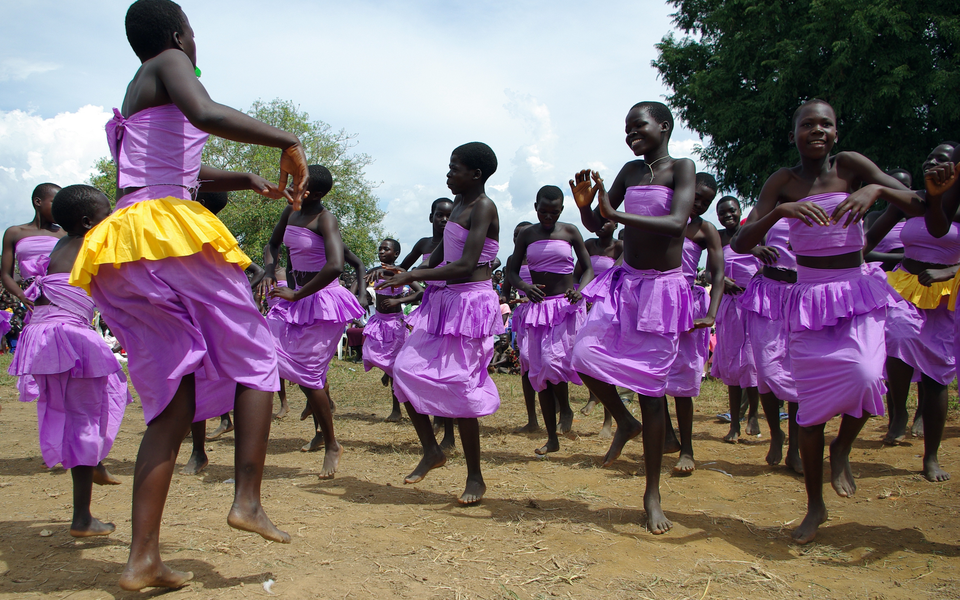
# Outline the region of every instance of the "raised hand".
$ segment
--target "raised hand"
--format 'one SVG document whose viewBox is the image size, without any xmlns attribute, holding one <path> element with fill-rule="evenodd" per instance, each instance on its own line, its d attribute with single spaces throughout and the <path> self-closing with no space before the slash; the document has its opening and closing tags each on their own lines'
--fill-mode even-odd
<svg viewBox="0 0 960 600">
<path fill-rule="evenodd" d="M 375 286 L 375 290 L 379 290 L 392 287 L 401 287 L 409 284 L 415 280 L 410 271 L 403 271 L 397 267 L 388 266 L 382 268 L 386 271 L 390 271 L 396 273 Z"/>
<path fill-rule="evenodd" d="M 578 290 L 573 288 L 569 288 L 564 294 L 567 299 L 571 304 L 575 304 L 579 302 L 582 298 L 582 296 Z"/>
<path fill-rule="evenodd" d="M 875 186 L 866 186 L 853 192 L 836 207 L 831 216 L 831 221 L 836 224 L 840 222 L 845 214 L 849 212 L 842 228 L 847 228 L 850 224 L 855 224 L 861 221 L 878 197 Z"/>
<path fill-rule="evenodd" d="M 263 196 L 275 200 L 285 197 L 284 191 L 277 185 L 255 174 L 250 174 L 250 189 Z"/>
<path fill-rule="evenodd" d="M 603 181 L 598 172 L 593 171 L 592 176 L 595 186 L 598 190 L 599 206 L 601 215 L 607 219 L 612 219 L 615 212 L 615 210 L 609 200 Z"/>
<path fill-rule="evenodd" d="M 778 205 L 775 210 L 779 211 L 781 217 L 786 218 L 797 219 L 809 226 L 818 225 L 824 226 L 829 225 L 830 218 L 822 207 L 812 202 L 788 202 Z"/>
<path fill-rule="evenodd" d="M 927 193 L 933 196 L 939 196 L 952 187 L 956 180 L 960 171 L 954 163 L 945 163 L 936 166 L 925 172 L 925 184 Z"/>
<path fill-rule="evenodd" d="M 291 302 L 296 300 L 296 294 L 295 290 L 285 286 L 271 288 L 269 293 L 269 297 L 274 298 L 280 298 Z"/>
<path fill-rule="evenodd" d="M 766 246 L 757 246 L 750 252 L 756 257 L 765 265 L 770 266 L 774 265 L 779 260 L 780 254 L 778 250 L 774 247 Z"/>
<path fill-rule="evenodd" d="M 573 196 L 578 208 L 586 208 L 590 207 L 599 189 L 591 185 L 591 170 L 582 170 L 575 175 L 575 179 L 568 180 L 571 188 Z"/>
<path fill-rule="evenodd" d="M 270 291 L 276 287 L 277 281 L 275 277 L 265 276 L 264 277 L 259 284 L 257 290 L 259 297 L 264 298 L 268 297 Z"/>
<path fill-rule="evenodd" d="M 302 146 L 298 143 L 290 146 L 283 150 L 280 161 L 280 176 L 278 188 L 283 190 L 283 194 L 292 206 L 294 211 L 299 211 L 301 207 L 301 202 L 307 187 L 308 171 L 306 159 Z M 286 191 L 288 180 L 291 175 L 293 179 L 292 192 Z"/>
</svg>

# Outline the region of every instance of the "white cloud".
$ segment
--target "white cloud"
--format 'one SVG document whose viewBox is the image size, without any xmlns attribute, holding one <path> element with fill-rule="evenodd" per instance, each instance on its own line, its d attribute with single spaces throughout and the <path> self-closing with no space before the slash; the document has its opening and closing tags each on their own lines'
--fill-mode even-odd
<svg viewBox="0 0 960 600">
<path fill-rule="evenodd" d="M 55 70 L 60 68 L 60 65 L 48 62 L 32 61 L 21 58 L 7 58 L 0 61 L 0 81 L 23 80 L 31 75 L 44 73 Z"/>
<path fill-rule="evenodd" d="M 0 222 L 4 227 L 29 221 L 33 216 L 29 195 L 37 184 L 49 181 L 63 186 L 86 181 L 93 172 L 93 165 L 97 159 L 108 154 L 103 127 L 111 115 L 103 107 L 87 105 L 74 112 L 62 113 L 48 119 L 20 110 L 0 111 Z"/>
</svg>

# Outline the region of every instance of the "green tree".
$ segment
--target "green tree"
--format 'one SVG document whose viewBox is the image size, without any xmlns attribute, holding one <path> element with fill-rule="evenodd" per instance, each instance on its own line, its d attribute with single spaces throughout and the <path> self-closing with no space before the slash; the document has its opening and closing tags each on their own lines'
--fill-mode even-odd
<svg viewBox="0 0 960 600">
<path fill-rule="evenodd" d="M 338 218 L 344 243 L 367 264 L 375 262 L 377 245 L 384 236 L 382 225 L 384 214 L 378 207 L 378 200 L 373 191 L 375 186 L 365 176 L 363 170 L 373 161 L 368 155 L 351 152 L 355 137 L 342 130 L 336 132 L 325 122 L 313 121 L 291 101 L 276 99 L 269 102 L 256 101 L 246 113 L 257 119 L 297 135 L 304 147 L 308 164 L 322 164 L 331 170 L 335 185 L 324 200 L 324 204 Z M 262 262 L 262 249 L 269 239 L 286 202 L 267 200 L 250 190 L 230 193 L 230 203 L 217 215 L 237 238 L 244 251 L 258 263 Z M 212 136 L 204 148 L 203 163 L 220 169 L 251 172 L 273 181 L 278 179 L 280 153 L 278 149 L 240 143 Z M 95 166 L 97 173 L 91 177 L 89 183 L 105 191 L 113 198 L 116 179 L 116 168 L 111 159 L 104 157 Z"/>
<path fill-rule="evenodd" d="M 673 21 L 685 35 L 680 41 L 670 34 L 657 44 L 658 58 L 652 63 L 672 93 L 666 101 L 706 143 L 697 152 L 718 174 L 720 188 L 736 191 L 748 200 L 755 200 L 766 178 L 781 166 L 796 164 L 800 157 L 787 139 L 793 112 L 802 101 L 816 97 L 829 101 L 838 113 L 840 140 L 836 150 L 851 149 L 867 155 L 883 169 L 904 168 L 913 172 L 916 181 L 923 158 L 940 142 L 960 136 L 960 5 L 954 0 L 669 0 L 677 9 Z"/>
</svg>

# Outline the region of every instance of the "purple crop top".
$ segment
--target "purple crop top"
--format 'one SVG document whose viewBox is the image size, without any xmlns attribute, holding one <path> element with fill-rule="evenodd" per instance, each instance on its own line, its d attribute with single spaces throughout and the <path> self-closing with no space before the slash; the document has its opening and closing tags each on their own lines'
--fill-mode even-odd
<svg viewBox="0 0 960 600">
<path fill-rule="evenodd" d="M 559 274 L 564 275 L 574 273 L 574 260 L 572 254 L 572 247 L 570 243 L 564 240 L 539 240 L 529 244 L 527 250 L 528 268 L 533 271 Z"/>
<path fill-rule="evenodd" d="M 903 243 L 904 257 L 921 262 L 951 265 L 960 263 L 960 223 L 952 222 L 947 234 L 941 238 L 935 238 L 928 233 L 923 217 L 915 217 L 907 220 L 901 231 L 900 238 Z"/>
<path fill-rule="evenodd" d="M 862 222 L 842 228 L 847 216 L 845 214 L 840 223 L 823 226 L 818 225 L 808 226 L 798 219 L 791 219 L 789 226 L 789 237 L 790 245 L 796 255 L 816 257 L 840 255 L 856 251 L 861 251 L 864 245 L 864 236 Z M 833 192 L 806 197 L 800 202 L 814 202 L 824 209 L 829 216 L 839 204 L 848 197 L 848 193 Z"/>
<path fill-rule="evenodd" d="M 203 146 L 209 135 L 191 124 L 175 104 L 167 104 L 142 110 L 125 119 L 115 107 L 113 117 L 106 125 L 108 144 L 113 158 L 118 167 L 118 187 L 122 189 L 127 187 L 156 188 L 150 191 L 138 190 L 121 198 L 116 208 L 120 209 L 141 200 L 170 196 L 190 201 L 197 186 Z"/>
<path fill-rule="evenodd" d="M 462 256 L 469 230 L 454 222 L 449 221 L 444 229 L 444 258 L 446 263 L 451 263 L 459 260 Z M 499 247 L 498 242 L 489 238 L 485 238 L 478 262 L 478 265 L 491 264 L 496 258 Z"/>
<path fill-rule="evenodd" d="M 668 187 L 656 185 L 648 185 L 644 186 L 632 186 L 627 188 L 624 197 L 624 206 L 625 212 L 641 216 L 665 216 L 670 213 L 674 191 Z"/>
<path fill-rule="evenodd" d="M 325 250 L 323 237 L 307 228 L 287 224 L 282 241 L 290 250 L 291 267 L 295 270 L 305 272 L 319 272 L 326 263 Z"/>
<path fill-rule="evenodd" d="M 904 245 L 900 238 L 901 231 L 906 223 L 905 221 L 898 221 L 893 227 L 875 247 L 873 251 L 881 253 L 889 253 L 894 250 L 903 249 Z"/>
<path fill-rule="evenodd" d="M 595 275 L 596 276 L 608 269 L 613 267 L 616 261 L 612 258 L 604 255 L 591 255 L 590 259 Z"/>
<path fill-rule="evenodd" d="M 682 272 L 690 284 L 695 283 L 697 275 L 699 263 L 703 252 L 703 248 L 693 240 L 685 237 L 683 241 L 681 264 Z"/>
<path fill-rule="evenodd" d="M 21 278 L 25 281 L 46 273 L 46 259 L 60 239 L 56 237 L 37 235 L 23 238 L 15 244 L 14 250 Z"/>
<path fill-rule="evenodd" d="M 745 288 L 751 279 L 761 267 L 761 263 L 756 257 L 751 254 L 740 254 L 734 251 L 730 245 L 723 246 L 724 262 L 724 272 L 725 276 L 731 279 L 739 286 Z"/>
<path fill-rule="evenodd" d="M 765 245 L 771 247 L 775 248 L 779 251 L 780 256 L 776 263 L 772 266 L 776 268 L 796 271 L 797 266 L 796 257 L 793 251 L 790 247 L 790 223 L 784 219 L 780 219 L 767 231 Z"/>
</svg>

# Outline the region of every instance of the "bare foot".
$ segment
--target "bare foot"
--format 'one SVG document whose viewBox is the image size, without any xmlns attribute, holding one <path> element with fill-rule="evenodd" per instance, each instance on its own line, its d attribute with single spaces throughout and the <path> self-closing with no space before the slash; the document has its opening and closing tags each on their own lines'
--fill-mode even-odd
<svg viewBox="0 0 960 600">
<path fill-rule="evenodd" d="M 771 435 L 769 450 L 766 456 L 766 462 L 772 466 L 778 465 L 782 461 L 783 455 L 783 447 L 786 437 L 782 430 L 772 432 Z"/>
<path fill-rule="evenodd" d="M 337 409 L 337 406 L 335 402 L 332 397 L 329 397 L 329 404 L 331 413 L 336 413 Z"/>
<path fill-rule="evenodd" d="M 927 480 L 931 482 L 942 482 L 950 479 L 950 475 L 940 467 L 937 455 L 934 455 L 929 457 L 925 457 L 923 461 L 924 467 L 922 473 Z"/>
<path fill-rule="evenodd" d="M 572 410 L 566 413 L 561 412 L 557 430 L 559 434 L 566 434 L 572 430 L 572 424 L 574 417 Z"/>
<path fill-rule="evenodd" d="M 649 531 L 655 535 L 659 535 L 665 533 L 671 529 L 673 524 L 664 514 L 661 507 L 659 493 L 655 493 L 644 496 L 644 507 L 647 517 L 647 527 Z"/>
<path fill-rule="evenodd" d="M 218 438 L 224 434 L 233 431 L 234 427 L 233 422 L 227 422 L 221 421 L 218 427 L 213 431 L 211 435 L 207 436 L 206 440 L 213 440 Z"/>
<path fill-rule="evenodd" d="M 92 481 L 98 485 L 120 485 L 122 482 L 114 477 L 105 467 L 101 462 L 93 468 Z"/>
<path fill-rule="evenodd" d="M 831 483 L 837 494 L 842 497 L 850 497 L 854 495 L 856 491 L 856 484 L 853 477 L 849 461 L 849 455 L 838 451 L 835 449 L 836 439 L 830 445 Z"/>
<path fill-rule="evenodd" d="M 803 475 L 803 465 L 798 450 L 794 449 L 793 451 L 788 450 L 785 462 L 786 466 L 797 474 Z"/>
<path fill-rule="evenodd" d="M 581 414 L 585 416 L 589 416 L 598 403 L 594 399 L 590 399 L 585 406 L 580 409 Z"/>
<path fill-rule="evenodd" d="M 390 415 L 385 418 L 385 422 L 395 423 L 401 421 L 402 415 L 399 410 L 395 410 L 390 413 Z"/>
<path fill-rule="evenodd" d="M 908 414 L 902 411 L 899 411 L 892 416 L 888 426 L 888 430 L 882 441 L 886 445 L 894 446 L 899 445 L 905 439 Z"/>
<path fill-rule="evenodd" d="M 275 419 L 282 419 L 288 414 L 289 408 L 288 404 L 284 402 L 281 405 L 280 409 L 274 416 Z"/>
<path fill-rule="evenodd" d="M 535 454 L 541 456 L 546 455 L 546 454 L 559 451 L 560 445 L 558 440 L 549 440 L 546 444 L 539 448 L 535 449 Z"/>
<path fill-rule="evenodd" d="M 195 475 L 200 473 L 208 464 L 208 459 L 205 453 L 201 454 L 193 451 L 187 463 L 180 471 L 181 474 L 190 475 Z"/>
<path fill-rule="evenodd" d="M 613 464 L 621 454 L 624 446 L 630 440 L 638 436 L 642 433 L 642 426 L 640 422 L 635 419 L 631 418 L 628 422 L 618 427 L 610 447 L 603 460 L 602 466 L 607 467 Z"/>
<path fill-rule="evenodd" d="M 313 452 L 317 451 L 324 446 L 323 439 L 323 435 L 321 431 L 317 431 L 313 439 L 309 442 L 301 447 L 301 452 Z"/>
<path fill-rule="evenodd" d="M 139 591 L 145 588 L 157 587 L 162 588 L 180 588 L 193 578 L 193 572 L 174 571 L 161 562 L 151 565 L 146 565 L 142 568 L 136 568 L 128 562 L 119 580 L 119 586 L 123 589 L 129 591 Z"/>
<path fill-rule="evenodd" d="M 827 520 L 827 511 L 824 505 L 814 509 L 809 509 L 800 525 L 792 532 L 791 536 L 794 541 L 799 544 L 806 544 L 812 541 L 816 536 L 819 526 Z"/>
<path fill-rule="evenodd" d="M 404 479 L 404 484 L 411 484 L 416 483 L 424 479 L 424 478 L 430 470 L 443 466 L 446 462 L 446 457 L 441 450 L 438 449 L 428 454 L 425 454 L 413 472 Z"/>
<path fill-rule="evenodd" d="M 69 532 L 72 537 L 79 537 L 105 536 L 115 531 L 115 525 L 112 523 L 104 523 L 92 517 L 89 522 L 85 523 L 72 522 Z"/>
<path fill-rule="evenodd" d="M 681 451 L 681 447 L 680 443 L 675 434 L 667 433 L 664 438 L 663 451 L 664 454 L 670 454 L 677 453 Z"/>
<path fill-rule="evenodd" d="M 531 433 L 539 432 L 541 429 L 538 423 L 534 422 L 532 423 L 528 423 L 522 427 L 514 429 L 512 433 L 518 434 Z"/>
<path fill-rule="evenodd" d="M 690 475 L 695 469 L 695 463 L 692 455 L 681 453 L 679 459 L 673 469 L 674 473 L 681 475 Z"/>
<path fill-rule="evenodd" d="M 448 436 L 446 434 L 439 444 L 440 449 L 445 452 L 452 451 L 456 448 L 456 444 L 454 435 L 452 434 Z"/>
<path fill-rule="evenodd" d="M 753 436 L 759 436 L 761 433 L 757 417 L 755 416 L 748 419 L 747 424 L 745 430 L 746 435 Z"/>
<path fill-rule="evenodd" d="M 598 438 L 603 439 L 612 439 L 613 437 L 612 423 L 605 423 L 598 434 Z"/>
<path fill-rule="evenodd" d="M 476 479 L 468 479 L 463 494 L 458 498 L 458 502 L 462 505 L 471 505 L 479 503 L 486 491 L 486 486 L 481 476 Z"/>
<path fill-rule="evenodd" d="M 881 440 L 884 445 L 891 446 L 898 446 L 902 443 L 905 438 L 905 435 L 895 436 L 888 432 Z"/>
<path fill-rule="evenodd" d="M 325 452 L 324 460 L 322 469 L 319 475 L 319 479 L 324 480 L 333 478 L 337 470 L 340 458 L 343 452 L 343 446 L 338 443 L 337 444 L 335 449 L 327 448 Z"/>
<path fill-rule="evenodd" d="M 913 437 L 922 438 L 924 435 L 924 429 L 922 416 L 915 418 L 911 429 L 911 433 Z"/>
<path fill-rule="evenodd" d="M 269 519 L 259 504 L 253 511 L 242 511 L 235 502 L 229 513 L 227 522 L 233 528 L 258 534 L 265 539 L 282 543 L 290 543 L 291 539 L 289 534 L 278 529 Z"/>
<path fill-rule="evenodd" d="M 735 427 L 732 423 L 730 430 L 726 436 L 724 436 L 723 441 L 727 443 L 734 444 L 738 443 L 740 435 L 739 427 Z"/>
<path fill-rule="evenodd" d="M 389 385 L 390 378 L 389 377 L 385 372 L 381 378 L 381 384 L 385 387 Z"/>
<path fill-rule="evenodd" d="M 313 414 L 312 409 L 308 403 L 305 407 L 301 413 L 300 418 L 301 421 L 305 420 Z"/>
</svg>

